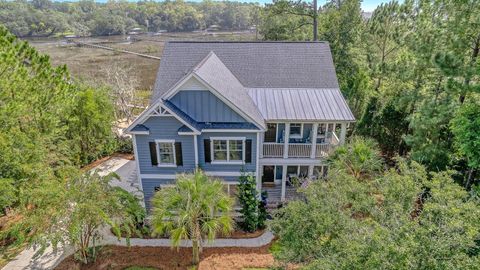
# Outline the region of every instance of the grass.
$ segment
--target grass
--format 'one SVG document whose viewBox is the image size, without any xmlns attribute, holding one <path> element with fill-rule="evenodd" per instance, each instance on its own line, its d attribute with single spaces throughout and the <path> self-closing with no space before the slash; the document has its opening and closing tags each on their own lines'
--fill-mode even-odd
<svg viewBox="0 0 480 270">
<path fill-rule="evenodd" d="M 0 255 L 1 253 L 0 260 L 0 269 L 1 269 L 10 261 L 16 257 L 19 253 L 23 251 L 23 250 L 26 246 L 26 244 L 22 245 L 18 245 L 12 246 L 0 247 Z"/>
<path fill-rule="evenodd" d="M 37 50 L 50 56 L 51 62 L 55 65 L 66 65 L 73 77 L 95 84 L 104 78 L 103 70 L 114 64 L 120 66 L 132 68 L 131 76 L 136 78 L 139 83 L 137 88 L 139 91 L 138 96 L 141 100 L 140 104 L 148 104 L 151 93 L 155 80 L 159 64 L 158 60 L 145 58 L 134 55 L 94 48 L 77 47 L 66 44 L 62 38 L 44 38 L 42 39 L 27 39 Z M 129 43 L 124 41 L 125 36 L 115 36 L 84 38 L 80 38 L 79 41 L 86 42 L 102 42 L 109 41 L 115 42 L 106 45 L 118 49 L 122 49 L 161 57 L 164 47 L 165 42 L 169 40 L 255 40 L 255 34 L 246 32 L 222 32 L 206 34 L 200 33 L 182 32 L 180 33 L 168 33 L 158 36 L 144 36 L 140 35 L 136 37 L 145 40 Z"/>
</svg>

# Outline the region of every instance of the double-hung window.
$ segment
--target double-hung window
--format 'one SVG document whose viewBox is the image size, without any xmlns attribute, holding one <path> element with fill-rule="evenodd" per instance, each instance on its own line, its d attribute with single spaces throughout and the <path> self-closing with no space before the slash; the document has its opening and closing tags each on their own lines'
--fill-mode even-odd
<svg viewBox="0 0 480 270">
<path fill-rule="evenodd" d="M 158 166 L 161 167 L 175 167 L 176 165 L 175 148 L 175 141 L 173 140 L 156 140 L 157 150 L 157 154 Z"/>
<path fill-rule="evenodd" d="M 244 160 L 245 150 L 245 138 L 211 138 L 212 156 L 212 163 L 224 163 L 243 164 Z"/>
</svg>

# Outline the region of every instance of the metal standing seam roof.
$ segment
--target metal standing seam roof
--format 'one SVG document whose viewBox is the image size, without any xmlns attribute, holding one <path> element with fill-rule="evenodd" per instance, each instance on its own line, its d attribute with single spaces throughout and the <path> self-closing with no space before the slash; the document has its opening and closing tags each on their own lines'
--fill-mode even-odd
<svg viewBox="0 0 480 270">
<path fill-rule="evenodd" d="M 250 123 L 210 123 L 200 122 L 198 124 L 202 131 L 206 129 L 230 129 L 249 130 L 258 130 L 258 129 L 254 124 Z M 178 132 L 191 132 L 193 131 L 186 126 L 184 125 L 178 129 Z"/>
<path fill-rule="evenodd" d="M 300 119 L 305 120 L 331 120 L 354 121 L 355 119 L 352 113 L 338 88 L 318 89 L 264 88 L 250 88 L 246 90 L 266 121 L 277 120 L 296 120 Z"/>
<path fill-rule="evenodd" d="M 149 131 L 149 128 L 142 124 L 139 124 L 135 126 L 132 129 L 132 131 Z"/>
</svg>

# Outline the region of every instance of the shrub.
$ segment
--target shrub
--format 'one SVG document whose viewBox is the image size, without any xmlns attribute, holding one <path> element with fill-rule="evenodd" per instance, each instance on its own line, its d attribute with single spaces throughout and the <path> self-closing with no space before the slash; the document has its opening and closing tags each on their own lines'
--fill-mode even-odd
<svg viewBox="0 0 480 270">
<path fill-rule="evenodd" d="M 241 225 L 243 230 L 250 232 L 252 232 L 264 226 L 266 218 L 266 212 L 265 205 L 259 201 L 258 194 L 256 187 L 256 181 L 255 177 L 251 174 L 245 174 L 243 172 L 239 179 L 239 190 L 238 197 L 242 208 L 240 212 L 242 213 L 244 219 Z"/>
<path fill-rule="evenodd" d="M 0 211 L 2 211 L 6 214 L 8 208 L 12 206 L 16 201 L 16 189 L 14 185 L 14 181 L 11 179 L 0 178 Z"/>
<path fill-rule="evenodd" d="M 133 152 L 133 145 L 131 137 L 123 136 L 119 137 L 117 137 L 116 142 L 116 151 L 121 153 L 132 154 Z"/>
<path fill-rule="evenodd" d="M 131 230 L 137 234 L 143 235 L 147 229 L 145 226 L 146 211 L 144 207 L 141 205 L 138 197 L 123 189 L 119 187 L 115 187 L 115 191 L 120 201 L 120 203 L 124 208 L 127 214 L 130 218 L 128 219 L 132 221 Z"/>
</svg>

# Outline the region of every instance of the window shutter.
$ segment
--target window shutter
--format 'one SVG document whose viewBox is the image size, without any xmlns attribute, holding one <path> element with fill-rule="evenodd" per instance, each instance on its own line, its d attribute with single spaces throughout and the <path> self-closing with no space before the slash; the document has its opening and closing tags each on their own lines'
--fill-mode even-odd
<svg viewBox="0 0 480 270">
<path fill-rule="evenodd" d="M 157 154 L 157 150 L 156 143 L 154 142 L 149 142 L 150 154 L 151 160 L 151 164 L 154 165 L 158 165 Z"/>
<path fill-rule="evenodd" d="M 245 142 L 246 145 L 245 146 L 246 149 L 244 150 L 246 151 L 245 156 L 245 163 L 252 163 L 252 141 L 251 139 L 247 139 Z"/>
<path fill-rule="evenodd" d="M 183 166 L 182 146 L 181 143 L 182 142 L 175 142 L 175 147 L 176 165 L 179 166 Z"/>
<path fill-rule="evenodd" d="M 211 163 L 211 154 L 210 141 L 209 139 L 205 139 L 204 142 L 204 154 L 205 162 L 207 163 Z"/>
</svg>

